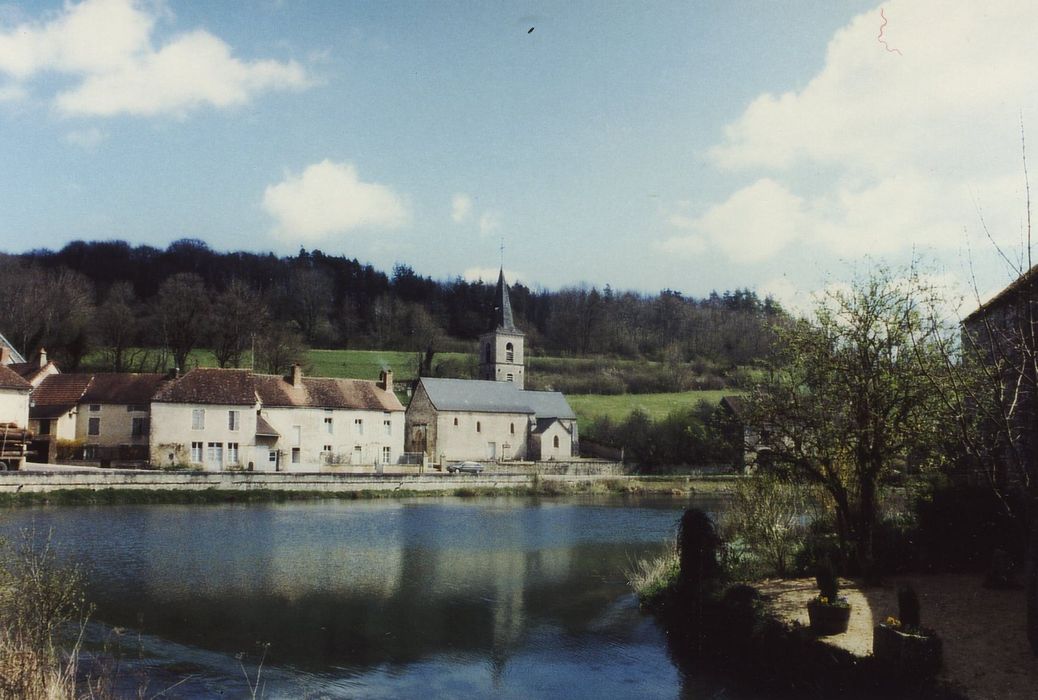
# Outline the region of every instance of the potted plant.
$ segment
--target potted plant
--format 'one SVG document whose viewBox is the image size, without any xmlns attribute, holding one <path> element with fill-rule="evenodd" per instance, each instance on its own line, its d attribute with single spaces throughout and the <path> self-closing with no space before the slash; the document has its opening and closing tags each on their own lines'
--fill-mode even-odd
<svg viewBox="0 0 1038 700">
<path fill-rule="evenodd" d="M 902 674 L 923 675 L 933 675 L 940 669 L 942 662 L 942 642 L 933 630 L 922 626 L 920 622 L 920 606 L 917 594 L 910 585 L 904 585 L 898 589 L 898 617 L 889 617 L 874 628 L 873 649 L 874 656 L 879 660 L 889 665 L 894 671 Z"/>
<path fill-rule="evenodd" d="M 817 568 L 816 580 L 820 594 L 808 602 L 808 612 L 811 631 L 817 635 L 822 636 L 840 634 L 847 630 L 851 609 L 850 605 L 846 598 L 839 595 L 838 583 L 831 560 L 827 560 Z"/>
</svg>

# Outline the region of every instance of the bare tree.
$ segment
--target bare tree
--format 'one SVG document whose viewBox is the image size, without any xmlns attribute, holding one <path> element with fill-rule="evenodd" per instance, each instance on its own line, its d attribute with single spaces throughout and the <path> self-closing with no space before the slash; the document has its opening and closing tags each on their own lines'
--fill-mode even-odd
<svg viewBox="0 0 1038 700">
<path fill-rule="evenodd" d="M 210 303 L 202 278 L 195 273 L 179 273 L 166 279 L 159 288 L 156 300 L 156 316 L 159 326 L 158 330 L 161 335 L 161 344 L 169 348 L 177 368 L 186 371 L 189 354 L 207 337 L 209 329 L 209 319 Z"/>
<path fill-rule="evenodd" d="M 266 306 L 260 294 L 246 283 L 235 279 L 227 288 L 214 299 L 211 316 L 212 328 L 211 336 L 212 350 L 220 367 L 239 367 L 245 351 L 249 348 L 254 336 L 262 333 L 265 326 L 269 322 Z"/>
<path fill-rule="evenodd" d="M 296 363 L 305 363 L 308 349 L 301 336 L 290 324 L 275 322 L 268 325 L 264 332 L 256 338 L 256 350 L 255 367 L 259 371 L 271 374 L 284 374 Z"/>
<path fill-rule="evenodd" d="M 96 325 L 99 340 L 104 348 L 103 353 L 106 365 L 114 372 L 124 372 L 132 367 L 134 356 L 140 352 L 136 347 L 139 342 L 140 326 L 140 305 L 135 296 L 132 285 L 127 282 L 116 282 L 109 290 L 103 303 L 97 308 Z"/>
</svg>

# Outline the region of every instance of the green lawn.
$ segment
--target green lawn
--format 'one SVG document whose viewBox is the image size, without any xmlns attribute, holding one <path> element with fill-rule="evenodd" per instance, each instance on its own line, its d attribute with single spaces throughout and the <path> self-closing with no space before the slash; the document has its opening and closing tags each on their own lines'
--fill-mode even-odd
<svg viewBox="0 0 1038 700">
<path fill-rule="evenodd" d="M 607 416 L 614 420 L 622 420 L 637 408 L 643 410 L 654 420 L 661 419 L 675 409 L 695 406 L 699 401 L 706 401 L 712 404 L 717 404 L 723 396 L 741 393 L 737 390 L 707 390 L 671 393 L 604 395 L 587 394 L 583 395 L 568 395 L 567 399 L 582 422 L 586 422 L 601 416 Z"/>
</svg>

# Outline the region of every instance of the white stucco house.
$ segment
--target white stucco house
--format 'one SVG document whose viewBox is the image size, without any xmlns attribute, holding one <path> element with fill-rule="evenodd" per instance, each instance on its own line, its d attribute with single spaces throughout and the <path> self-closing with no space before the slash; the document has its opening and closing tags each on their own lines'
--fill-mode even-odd
<svg viewBox="0 0 1038 700">
<path fill-rule="evenodd" d="M 250 370 L 198 368 L 167 384 L 152 399 L 150 447 L 152 465 L 183 465 L 209 470 L 244 469 L 260 471 L 315 471 L 342 466 L 370 470 L 398 462 L 403 454 L 404 430 L 404 409 L 393 392 L 392 372 L 384 371 L 379 381 L 305 377 L 297 364 L 290 377 L 258 374 Z"/>
</svg>

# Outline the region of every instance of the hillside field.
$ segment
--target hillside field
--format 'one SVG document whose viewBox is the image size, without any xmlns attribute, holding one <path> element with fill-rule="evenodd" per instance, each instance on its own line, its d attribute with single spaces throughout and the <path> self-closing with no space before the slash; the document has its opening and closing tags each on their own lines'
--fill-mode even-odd
<svg viewBox="0 0 1038 700">
<path fill-rule="evenodd" d="M 604 415 L 616 421 L 622 420 L 635 409 L 642 409 L 652 420 L 659 420 L 675 409 L 693 407 L 701 401 L 716 405 L 723 396 L 741 393 L 734 390 L 706 390 L 668 393 L 607 395 L 585 394 L 567 395 L 567 399 L 581 422 L 586 423 Z"/>
</svg>

